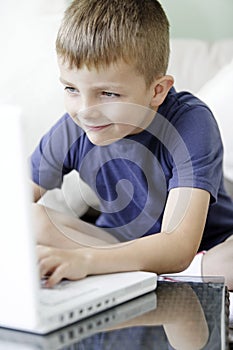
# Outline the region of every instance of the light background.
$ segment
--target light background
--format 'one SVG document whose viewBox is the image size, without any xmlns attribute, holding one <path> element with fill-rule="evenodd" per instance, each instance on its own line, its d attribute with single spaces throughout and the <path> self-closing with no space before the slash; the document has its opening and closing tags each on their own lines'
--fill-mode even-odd
<svg viewBox="0 0 233 350">
<path fill-rule="evenodd" d="M 233 0 L 160 0 L 161 3 L 168 16 L 171 26 L 171 37 L 193 38 L 200 39 L 210 40 L 210 41 L 233 37 Z"/>
<path fill-rule="evenodd" d="M 25 129 L 27 148 L 32 150 L 42 135 L 59 116 L 64 113 L 63 92 L 58 80 L 59 75 L 57 66 L 55 50 L 55 38 L 63 12 L 71 1 L 67 0 L 19 0 L 9 0 L 0 3 L 0 39 L 2 51 L 0 59 L 0 102 L 21 105 L 25 119 Z M 171 26 L 171 37 L 205 39 L 209 41 L 214 41 L 225 38 L 233 38 L 233 0 L 160 0 L 168 16 Z"/>
</svg>

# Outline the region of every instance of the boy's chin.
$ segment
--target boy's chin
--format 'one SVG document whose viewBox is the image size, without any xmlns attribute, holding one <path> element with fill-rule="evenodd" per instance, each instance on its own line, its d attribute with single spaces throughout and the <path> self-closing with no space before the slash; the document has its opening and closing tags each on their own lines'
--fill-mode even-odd
<svg viewBox="0 0 233 350">
<path fill-rule="evenodd" d="M 91 143 L 97 146 L 106 146 L 111 144 L 119 140 L 121 138 L 108 138 L 100 137 L 96 137 L 87 133 L 87 136 Z"/>
<path fill-rule="evenodd" d="M 106 146 L 114 143 L 126 137 L 126 136 L 134 134 L 142 131 L 143 129 L 136 128 L 135 126 L 123 125 L 119 124 L 119 127 L 111 128 L 114 130 L 107 130 L 107 132 L 104 130 L 99 131 L 85 130 L 87 136 L 91 143 L 98 146 Z"/>
</svg>

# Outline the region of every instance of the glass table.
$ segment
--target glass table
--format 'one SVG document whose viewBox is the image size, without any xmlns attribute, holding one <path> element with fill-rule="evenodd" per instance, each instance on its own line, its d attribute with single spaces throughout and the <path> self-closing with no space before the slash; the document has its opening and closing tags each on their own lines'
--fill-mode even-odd
<svg viewBox="0 0 233 350">
<path fill-rule="evenodd" d="M 158 350 L 172 349 L 187 350 L 208 349 L 212 350 L 229 349 L 228 334 L 228 310 L 229 302 L 223 279 L 218 277 L 212 277 L 203 281 L 200 277 L 181 277 L 167 276 L 159 279 L 157 289 L 152 292 L 106 311 L 44 336 L 0 328 L 0 349 L 15 350 L 43 349 L 50 350 L 60 349 L 95 350 Z"/>
</svg>

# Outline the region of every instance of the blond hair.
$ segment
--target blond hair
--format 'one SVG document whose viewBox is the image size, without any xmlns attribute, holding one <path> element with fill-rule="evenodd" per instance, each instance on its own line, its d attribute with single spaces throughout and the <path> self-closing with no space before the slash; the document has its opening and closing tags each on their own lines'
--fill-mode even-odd
<svg viewBox="0 0 233 350">
<path fill-rule="evenodd" d="M 74 0 L 65 12 L 63 20 L 57 35 L 56 48 L 58 56 L 68 63 L 70 68 L 80 68 L 84 65 L 89 68 L 94 67 L 97 69 L 115 63 L 121 59 L 127 63 L 132 64 L 138 73 L 143 75 L 148 86 L 155 78 L 166 74 L 169 56 L 169 23 L 160 3 L 156 0 Z"/>
</svg>

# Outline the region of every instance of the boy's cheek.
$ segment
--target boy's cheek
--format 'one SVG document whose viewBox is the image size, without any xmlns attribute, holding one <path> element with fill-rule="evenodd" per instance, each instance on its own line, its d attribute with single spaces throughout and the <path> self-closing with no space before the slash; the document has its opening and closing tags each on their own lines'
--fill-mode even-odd
<svg viewBox="0 0 233 350">
<path fill-rule="evenodd" d="M 147 127 L 150 123 L 154 117 L 155 112 L 149 108 L 141 105 L 131 103 L 123 102 L 110 102 L 97 105 L 88 108 L 83 110 L 76 99 L 65 98 L 65 107 L 67 112 L 72 118 L 76 124 L 83 128 L 83 125 L 96 125 L 96 126 L 108 124 L 115 124 L 115 132 L 123 137 L 135 131 L 133 130 L 139 127 L 143 129 Z M 120 127 L 118 131 L 117 125 Z"/>
<path fill-rule="evenodd" d="M 115 124 L 121 124 L 121 129 L 125 127 L 130 132 L 139 127 L 147 127 L 150 123 L 154 117 L 155 112 L 149 108 L 135 103 L 119 102 L 115 103 L 109 103 L 104 105 L 102 109 L 102 113 L 105 119 Z"/>
<path fill-rule="evenodd" d="M 88 121 L 87 123 L 88 125 L 93 124 L 102 125 L 110 123 L 123 125 L 134 128 L 139 127 L 143 124 L 147 124 L 151 122 L 154 116 L 155 112 L 151 109 L 147 107 L 140 105 L 132 103 L 122 102 L 109 102 L 90 107 L 84 110 L 83 109 L 79 111 L 74 109 L 69 108 L 72 115 L 77 117 L 81 121 Z"/>
<path fill-rule="evenodd" d="M 77 114 L 79 110 L 79 106 L 75 103 L 71 101 L 70 100 L 69 98 L 65 97 L 64 102 L 66 112 L 74 119 L 74 118 Z"/>
</svg>

